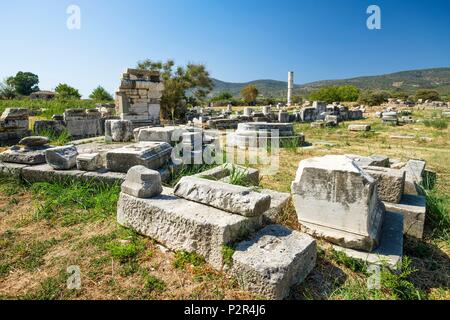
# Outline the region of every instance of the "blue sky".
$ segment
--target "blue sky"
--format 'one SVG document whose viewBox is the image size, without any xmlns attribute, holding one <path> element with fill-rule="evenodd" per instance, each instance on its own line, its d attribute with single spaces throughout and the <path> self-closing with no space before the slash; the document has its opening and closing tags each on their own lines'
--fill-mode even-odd
<svg viewBox="0 0 450 320">
<path fill-rule="evenodd" d="M 21 70 L 39 74 L 41 89 L 53 89 L 60 81 L 75 86 L 86 96 L 98 84 L 113 92 L 118 87 L 120 74 L 125 68 L 134 66 L 139 59 L 150 58 L 159 60 L 173 57 L 179 65 L 189 62 L 204 63 L 213 77 L 226 81 L 243 82 L 258 79 L 286 80 L 288 70 L 296 72 L 296 84 L 319 80 L 378 74 L 413 69 L 450 66 L 450 0 L 409 1 L 391 0 L 277 0 L 141 0 L 70 0 L 19 0 L 15 1 L 0 1 L 0 37 L 1 41 L 0 80 Z M 366 27 L 367 7 L 375 3 L 381 8 L 382 30 L 370 30 Z M 69 30 L 66 26 L 68 5 L 79 5 L 81 12 L 81 30 Z"/>
</svg>

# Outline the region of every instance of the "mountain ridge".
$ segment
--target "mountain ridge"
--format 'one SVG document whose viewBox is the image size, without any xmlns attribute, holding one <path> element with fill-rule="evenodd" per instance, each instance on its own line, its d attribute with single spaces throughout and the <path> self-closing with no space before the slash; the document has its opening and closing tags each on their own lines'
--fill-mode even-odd
<svg viewBox="0 0 450 320">
<path fill-rule="evenodd" d="M 324 86 L 353 85 L 361 89 L 382 90 L 394 91 L 394 90 L 412 93 L 419 89 L 432 89 L 437 91 L 441 94 L 446 94 L 450 93 L 450 67 L 443 67 L 439 68 L 435 68 L 408 70 L 379 75 L 354 77 L 345 79 L 325 80 L 316 81 L 304 84 L 294 84 L 294 95 L 303 95 L 320 88 Z M 211 94 L 213 96 L 221 92 L 229 92 L 235 97 L 239 96 L 241 89 L 248 85 L 255 84 L 263 97 L 281 97 L 287 95 L 287 82 L 283 81 L 268 79 L 262 79 L 245 82 L 228 82 L 219 80 L 213 78 L 214 88 Z"/>
</svg>

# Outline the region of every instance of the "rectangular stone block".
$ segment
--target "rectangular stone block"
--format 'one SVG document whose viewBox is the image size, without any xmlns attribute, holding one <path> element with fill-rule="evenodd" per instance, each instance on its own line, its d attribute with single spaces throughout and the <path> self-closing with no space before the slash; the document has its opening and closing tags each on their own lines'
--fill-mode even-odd
<svg viewBox="0 0 450 320">
<path fill-rule="evenodd" d="M 403 169 L 405 170 L 406 174 L 405 188 L 404 193 L 408 195 L 417 195 L 421 194 L 421 189 L 420 187 L 423 181 L 423 176 L 426 165 L 426 162 L 421 160 L 409 160 Z"/>
<path fill-rule="evenodd" d="M 30 166 L 26 167 L 22 169 L 22 177 L 30 183 L 41 182 L 46 182 L 63 181 L 69 179 L 78 179 L 83 175 L 84 171 L 74 170 L 55 170 L 47 164 L 42 164 L 44 165 Z"/>
<path fill-rule="evenodd" d="M 346 156 L 329 156 L 310 158 L 300 162 L 296 177 L 291 186 L 294 204 L 299 220 L 304 230 L 311 234 L 342 246 L 361 250 L 370 251 L 378 246 L 384 213 L 384 206 L 378 197 L 375 180 L 361 169 L 352 159 Z"/>
<path fill-rule="evenodd" d="M 405 172 L 401 170 L 371 166 L 372 167 L 363 167 L 364 171 L 374 178 L 378 183 L 378 193 L 380 200 L 395 203 L 399 203 L 401 199 L 404 192 L 405 176 Z"/>
<path fill-rule="evenodd" d="M 0 154 L 0 161 L 5 162 L 22 164 L 29 165 L 33 165 L 42 164 L 46 162 L 45 157 L 45 151 L 49 147 L 39 147 L 41 148 L 27 149 L 22 148 L 17 150 L 11 149 L 4 152 Z"/>
<path fill-rule="evenodd" d="M 176 130 L 182 130 L 175 127 L 171 126 L 169 127 L 158 127 L 144 128 L 140 128 L 136 129 L 135 135 L 136 141 L 141 142 L 150 142 L 148 141 L 164 142 L 172 144 L 176 141 L 172 141 L 172 136 Z"/>
<path fill-rule="evenodd" d="M 99 153 L 89 153 L 87 154 L 79 154 L 76 159 L 76 161 L 77 169 L 83 171 L 95 171 L 101 168 L 102 164 L 102 159 Z"/>
<path fill-rule="evenodd" d="M 234 170 L 236 174 L 242 177 L 246 181 L 250 184 L 255 186 L 259 185 L 259 170 L 247 167 L 227 163 L 195 175 L 196 177 L 221 181 L 226 183 L 230 183 L 232 170 Z"/>
<path fill-rule="evenodd" d="M 191 176 L 182 178 L 175 187 L 174 192 L 179 197 L 207 205 L 232 213 L 250 217 L 259 216 L 269 209 L 271 200 L 270 196 L 253 191 L 249 188 L 229 184 L 217 181 L 209 180 Z"/>
<path fill-rule="evenodd" d="M 0 120 L 27 120 L 29 116 L 29 110 L 25 108 L 6 108 L 2 114 L 0 118 Z"/>
<path fill-rule="evenodd" d="M 234 215 L 215 208 L 176 197 L 172 189 L 164 188 L 163 193 L 159 196 L 149 199 L 141 199 L 121 193 L 118 204 L 117 221 L 123 226 L 131 228 L 143 235 L 148 236 L 163 244 L 171 250 L 184 250 L 190 252 L 195 252 L 204 257 L 215 269 L 221 269 L 223 265 L 222 250 L 224 245 L 230 245 L 260 229 L 262 225 L 262 217 L 247 218 L 239 215 Z"/>
<path fill-rule="evenodd" d="M 338 246 L 332 246 L 337 251 L 344 252 L 347 256 L 372 264 L 384 266 L 385 265 L 396 271 L 401 264 L 403 253 L 403 216 L 400 214 L 387 211 L 385 216 L 380 239 L 380 244 L 374 251 L 370 253 L 342 247 Z"/>
<path fill-rule="evenodd" d="M 400 203 L 394 203 L 384 202 L 387 211 L 398 213 L 403 215 L 404 221 L 404 226 L 403 233 L 410 236 L 420 239 L 424 238 L 423 237 L 424 228 L 426 215 L 426 199 L 424 196 L 412 195 L 404 195 Z"/>
<path fill-rule="evenodd" d="M 295 231 L 290 230 L 280 225 L 270 225 L 261 230 L 253 237 L 249 240 L 239 243 L 236 247 L 233 257 L 233 264 L 231 273 L 245 289 L 269 299 L 281 300 L 289 296 L 292 286 L 299 284 L 305 279 L 315 266 L 317 253 L 316 242 L 313 238 L 305 234 Z"/>
<path fill-rule="evenodd" d="M 10 175 L 14 176 L 22 174 L 21 173 L 22 169 L 27 167 L 27 165 L 14 163 L 10 163 L 0 162 L 0 173 L 6 175 Z"/>
<path fill-rule="evenodd" d="M 125 180 L 126 174 L 124 173 L 114 172 L 110 172 L 106 170 L 98 170 L 100 171 L 91 172 L 87 172 L 83 173 L 80 179 L 87 181 L 98 183 L 101 183 L 111 185 L 121 185 Z"/>
<path fill-rule="evenodd" d="M 268 189 L 264 189 L 260 191 L 263 194 L 269 195 L 271 198 L 271 204 L 269 210 L 263 213 L 263 218 L 265 225 L 270 224 L 274 224 L 279 223 L 283 219 L 283 215 L 286 211 L 288 207 L 291 202 L 292 198 L 291 194 L 289 193 L 278 192 L 273 190 Z"/>
<path fill-rule="evenodd" d="M 164 142 L 139 142 L 141 143 L 134 144 L 111 150 L 106 153 L 106 157 L 107 167 L 110 171 L 126 173 L 132 167 L 138 165 L 142 165 L 150 169 L 156 170 L 168 163 L 172 152 L 172 147 L 168 144 Z"/>
<path fill-rule="evenodd" d="M 371 130 L 371 126 L 370 125 L 354 124 L 353 125 L 349 125 L 348 128 L 349 131 L 369 131 Z"/>
</svg>

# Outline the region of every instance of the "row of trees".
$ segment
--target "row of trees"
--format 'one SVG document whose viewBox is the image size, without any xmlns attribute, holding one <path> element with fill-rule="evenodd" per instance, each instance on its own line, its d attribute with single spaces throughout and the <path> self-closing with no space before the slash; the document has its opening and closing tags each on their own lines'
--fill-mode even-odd
<svg viewBox="0 0 450 320">
<path fill-rule="evenodd" d="M 372 106 L 381 104 L 388 101 L 389 98 L 401 99 L 407 101 L 430 100 L 435 101 L 443 99 L 437 91 L 426 89 L 419 90 L 413 95 L 400 91 L 391 91 L 371 90 L 367 89 L 363 90 L 351 85 L 345 85 L 341 86 L 335 86 L 323 87 L 314 91 L 304 98 L 313 101 L 323 101 L 328 103 L 337 102 L 359 102 L 359 103 Z M 229 102 L 233 105 L 240 105 L 245 104 L 249 105 L 262 104 L 275 104 L 278 99 L 271 97 L 258 97 L 258 89 L 253 85 L 248 85 L 241 90 L 240 95 L 240 99 L 234 97 L 230 92 L 221 92 L 209 100 L 219 106 L 227 105 Z M 304 99 L 297 95 L 292 97 L 293 104 L 300 104 Z"/>
<path fill-rule="evenodd" d="M 39 83 L 39 79 L 38 75 L 28 72 L 19 71 L 15 76 L 8 77 L 3 83 L 0 83 L 0 99 L 12 99 L 30 96 L 31 94 L 40 90 L 38 85 Z M 81 99 L 81 95 L 78 90 L 66 84 L 60 84 L 55 88 L 56 98 L 64 100 Z M 112 101 L 113 99 L 112 95 L 107 92 L 103 87 L 100 86 L 93 90 L 89 97 L 93 100 L 98 101 Z"/>
</svg>

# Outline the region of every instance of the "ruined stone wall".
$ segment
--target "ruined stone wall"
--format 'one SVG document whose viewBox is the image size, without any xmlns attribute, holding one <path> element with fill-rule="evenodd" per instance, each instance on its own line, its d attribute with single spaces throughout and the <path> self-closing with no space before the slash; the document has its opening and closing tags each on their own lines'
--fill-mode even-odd
<svg viewBox="0 0 450 320">
<path fill-rule="evenodd" d="M 7 108 L 3 113 L 0 118 L 0 145 L 7 144 L 16 143 L 22 138 L 30 135 L 31 133 L 29 129 L 29 114 L 28 109 L 21 109 Z"/>
<path fill-rule="evenodd" d="M 159 72 L 155 72 L 132 69 L 128 69 L 122 76 L 120 87 L 116 93 L 116 104 L 117 112 L 122 120 L 128 120 L 132 121 L 134 127 L 153 125 L 158 125 L 160 122 L 160 106 L 162 94 L 164 87 Z"/>
</svg>

